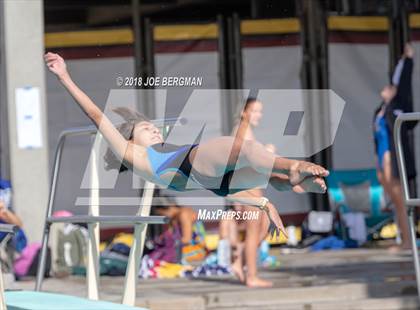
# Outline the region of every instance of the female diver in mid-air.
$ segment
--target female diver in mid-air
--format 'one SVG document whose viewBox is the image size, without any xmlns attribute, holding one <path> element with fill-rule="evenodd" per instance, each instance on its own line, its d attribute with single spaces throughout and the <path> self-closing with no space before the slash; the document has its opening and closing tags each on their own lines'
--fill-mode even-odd
<svg viewBox="0 0 420 310">
<path fill-rule="evenodd" d="M 116 128 L 108 118 L 84 92 L 73 82 L 68 72 L 63 58 L 57 54 L 48 52 L 44 57 L 49 70 L 55 74 L 59 80 L 87 115 L 94 123 L 113 149 L 105 154 L 105 160 L 109 169 L 129 168 L 146 180 L 177 191 L 183 191 L 190 190 L 189 179 L 202 188 L 209 190 L 232 201 L 241 202 L 240 191 L 265 185 L 269 182 L 273 187 L 280 191 L 291 190 L 299 193 L 306 192 L 325 193 L 326 187 L 323 177 L 329 174 L 328 170 L 312 163 L 279 157 L 267 151 L 263 145 L 255 141 L 246 140 L 236 137 L 219 137 L 197 144 L 179 146 L 165 143 L 159 129 L 139 113 L 121 107 L 113 110 L 125 119 L 126 123 Z M 269 230 L 272 235 L 281 231 L 287 236 L 284 226 L 276 209 L 266 198 L 262 197 L 256 201 L 255 206 L 265 211 L 271 222 Z"/>
</svg>

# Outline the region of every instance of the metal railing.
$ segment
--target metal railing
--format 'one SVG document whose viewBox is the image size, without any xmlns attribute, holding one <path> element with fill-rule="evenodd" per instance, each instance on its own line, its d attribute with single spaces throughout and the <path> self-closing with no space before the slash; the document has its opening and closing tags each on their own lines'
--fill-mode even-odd
<svg viewBox="0 0 420 310">
<path fill-rule="evenodd" d="M 397 118 L 395 122 L 394 129 L 394 139 L 396 147 L 397 158 L 400 175 L 400 180 L 403 194 L 404 202 L 408 209 L 409 226 L 412 245 L 412 251 L 415 268 L 416 279 L 418 296 L 420 301 L 420 264 L 419 260 L 417 244 L 416 240 L 415 217 L 415 212 L 414 208 L 420 206 L 420 198 L 411 198 L 410 195 L 409 186 L 407 176 L 406 165 L 403 150 L 401 138 L 401 128 L 403 123 L 412 121 L 412 122 L 420 120 L 420 113 L 416 112 L 417 113 L 406 113 L 400 114 Z"/>
<path fill-rule="evenodd" d="M 99 277 L 99 270 L 98 266 L 99 254 L 99 223 L 108 223 L 129 224 L 134 225 L 135 234 L 134 243 L 130 252 L 127 269 L 123 298 L 123 304 L 134 305 L 135 301 L 135 289 L 137 284 L 138 272 L 147 224 L 163 224 L 167 222 L 167 218 L 162 216 L 149 216 L 150 212 L 150 208 L 153 196 L 154 184 L 146 182 L 144 194 L 136 216 L 99 216 L 99 183 L 98 176 L 96 147 L 94 146 L 92 150 L 91 181 L 89 215 L 82 215 L 57 218 L 52 216 L 57 189 L 57 184 L 60 171 L 60 167 L 64 145 L 67 138 L 73 136 L 93 135 L 97 133 L 97 129 L 93 126 L 77 128 L 66 130 L 61 133 L 55 154 L 50 191 L 43 234 L 41 251 L 36 280 L 35 290 L 40 292 L 45 273 L 47 250 L 51 225 L 54 223 L 87 223 L 89 235 L 87 262 L 87 276 L 88 298 L 95 300 L 99 299 L 98 287 Z M 165 124 L 164 131 L 168 132 L 168 126 L 174 125 L 177 119 L 159 120 L 153 122 L 160 122 Z M 186 124 L 184 120 L 180 120 L 180 125 Z M 96 139 L 95 143 L 100 143 L 101 139 Z"/>
<path fill-rule="evenodd" d="M 99 274 L 98 262 L 99 254 L 99 223 L 121 223 L 134 225 L 134 239 L 130 251 L 126 272 L 122 303 L 128 305 L 135 306 L 136 288 L 146 232 L 147 224 L 162 224 L 168 222 L 165 216 L 149 216 L 155 187 L 152 182 L 145 182 L 143 193 L 136 216 L 99 216 L 99 184 L 97 162 L 98 151 L 101 142 L 101 138 L 96 139 L 91 153 L 90 180 L 89 215 L 81 215 L 57 218 L 52 216 L 57 188 L 57 184 L 64 144 L 67 137 L 73 136 L 92 135 L 98 132 L 95 126 L 69 129 L 62 132 L 56 149 L 48 204 L 47 209 L 40 256 L 38 267 L 35 290 L 40 292 L 45 272 L 47 249 L 51 225 L 55 223 L 87 223 L 88 229 L 87 261 L 86 265 L 88 295 L 88 299 L 99 300 L 98 290 Z M 168 134 L 170 127 L 186 125 L 187 121 L 184 117 L 151 121 L 157 126 L 161 128 L 164 136 Z M 235 196 L 226 196 L 228 201 L 257 206 L 265 205 L 266 198 L 254 198 Z M 206 201 L 212 205 L 218 205 L 213 201 Z M 192 205 L 197 204 L 193 200 Z"/>
</svg>

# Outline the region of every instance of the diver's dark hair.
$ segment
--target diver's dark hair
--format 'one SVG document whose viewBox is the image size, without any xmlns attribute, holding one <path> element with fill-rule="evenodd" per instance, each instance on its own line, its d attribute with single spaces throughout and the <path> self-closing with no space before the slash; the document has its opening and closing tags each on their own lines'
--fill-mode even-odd
<svg viewBox="0 0 420 310">
<path fill-rule="evenodd" d="M 149 119 L 142 114 L 138 112 L 125 107 L 119 107 L 112 110 L 123 118 L 125 122 L 120 125 L 116 127 L 117 129 L 126 140 L 131 140 L 133 137 L 133 132 L 136 124 L 142 121 L 149 121 Z M 129 169 L 127 168 L 115 154 L 112 147 L 108 147 L 104 156 L 105 166 L 105 170 L 118 169 L 120 173 Z"/>
</svg>

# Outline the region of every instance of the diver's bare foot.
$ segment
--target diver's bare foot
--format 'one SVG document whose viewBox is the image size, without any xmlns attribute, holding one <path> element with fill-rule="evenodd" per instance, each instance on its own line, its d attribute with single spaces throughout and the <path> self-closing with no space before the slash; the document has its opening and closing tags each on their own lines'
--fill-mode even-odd
<svg viewBox="0 0 420 310">
<path fill-rule="evenodd" d="M 287 239 L 287 233 L 283 223 L 279 215 L 277 210 L 274 205 L 269 202 L 267 202 L 266 206 L 268 209 L 268 214 L 270 222 L 269 233 L 272 236 L 274 236 L 274 233 L 277 232 L 277 238 L 280 234 L 279 231 L 281 231 L 286 237 Z"/>
<path fill-rule="evenodd" d="M 323 167 L 309 162 L 301 161 L 296 161 L 291 167 L 291 168 L 289 172 L 289 179 L 292 186 L 296 185 L 302 182 L 306 177 L 315 176 L 325 177 L 329 175 L 329 171 L 324 168 Z"/>
<path fill-rule="evenodd" d="M 232 263 L 231 268 L 233 273 L 239 280 L 239 281 L 243 283 L 245 281 L 245 277 L 241 260 L 236 259 L 235 262 Z"/>
<path fill-rule="evenodd" d="M 292 188 L 294 192 L 299 193 L 303 193 L 308 192 L 325 194 L 327 187 L 323 178 L 319 177 L 306 177 L 302 182 L 296 185 Z"/>
<path fill-rule="evenodd" d="M 267 287 L 271 287 L 273 286 L 273 282 L 262 279 L 258 277 L 247 277 L 246 282 L 247 287 L 254 288 L 262 287 L 261 288 Z"/>
</svg>

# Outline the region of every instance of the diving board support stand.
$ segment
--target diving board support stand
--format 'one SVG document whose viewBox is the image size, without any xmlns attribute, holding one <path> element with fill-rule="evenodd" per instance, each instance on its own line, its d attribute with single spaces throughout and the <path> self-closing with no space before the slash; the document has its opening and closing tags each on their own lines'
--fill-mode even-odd
<svg viewBox="0 0 420 310">
<path fill-rule="evenodd" d="M 138 280 L 138 275 L 141 262 L 147 229 L 147 224 L 140 224 L 136 223 L 134 230 L 134 238 L 132 247 L 130 251 L 125 279 L 123 299 L 122 303 L 126 305 L 134 306 L 136 297 L 136 288 Z M 147 181 L 146 180 L 139 210 L 137 214 L 139 216 L 149 216 L 153 199 L 155 184 Z"/>
<path fill-rule="evenodd" d="M 87 248 L 87 252 L 86 272 L 87 276 L 88 298 L 94 300 L 99 300 L 99 258 L 100 224 L 97 222 L 88 224 L 88 235 L 89 235 Z M 100 198 L 98 163 L 98 154 L 101 142 L 102 134 L 96 134 L 94 140 L 94 144 L 92 149 L 90 165 L 90 195 L 89 216 L 99 216 L 99 196 Z"/>
<path fill-rule="evenodd" d="M 403 195 L 405 206 L 408 207 L 408 212 L 410 233 L 412 250 L 413 260 L 414 262 L 418 297 L 420 302 L 420 264 L 416 239 L 415 220 L 415 208 L 420 206 L 420 198 L 410 198 L 409 185 L 408 183 L 404 156 L 403 151 L 401 137 L 401 127 L 404 122 L 415 121 L 420 121 L 420 112 L 415 113 L 406 113 L 400 114 L 397 118 L 395 122 L 394 129 L 394 139 L 396 147 L 397 158 L 400 175 L 400 179 Z"/>
<path fill-rule="evenodd" d="M 125 278 L 124 290 L 122 304 L 133 306 L 135 305 L 136 295 L 136 289 L 138 280 L 139 272 L 145 241 L 147 229 L 147 224 L 143 223 L 141 224 L 135 224 L 134 229 L 134 238 L 132 247 L 130 251 L 126 273 Z M 150 215 L 151 207 L 153 200 L 155 184 L 147 181 L 145 181 L 143 193 L 137 216 L 144 216 L 146 217 Z M 164 124 L 162 131 L 162 135 L 165 137 L 169 132 L 170 126 Z"/>
<path fill-rule="evenodd" d="M 88 242 L 86 267 L 88 292 L 88 298 L 94 300 L 99 300 L 99 223 L 116 223 L 128 225 L 134 225 L 134 238 L 133 245 L 130 252 L 126 274 L 123 297 L 123 303 L 126 305 L 134 306 L 136 297 L 136 287 L 138 280 L 138 276 L 146 234 L 147 224 L 163 224 L 167 223 L 167 218 L 160 216 L 149 216 L 155 187 L 154 183 L 146 182 L 144 188 L 143 196 L 136 216 L 99 216 L 100 197 L 98 159 L 102 135 L 97 135 L 92 149 L 90 165 L 90 182 L 89 215 L 78 215 L 66 217 L 56 218 L 52 216 L 63 149 L 66 138 L 70 136 L 77 136 L 92 135 L 97 133 L 97 129 L 94 125 L 89 127 L 74 128 L 63 131 L 60 136 L 55 154 L 53 170 L 51 180 L 51 185 L 42 242 L 41 250 L 36 280 L 35 291 L 41 291 L 42 284 L 44 277 L 46 267 L 47 255 L 47 249 L 49 240 L 50 226 L 55 223 L 85 223 L 88 227 L 89 240 Z M 186 119 L 171 118 L 151 121 L 157 123 L 157 127 L 163 127 L 164 136 L 168 131 L 170 126 L 186 125 Z M 159 126 L 160 122 L 164 125 Z"/>
</svg>

